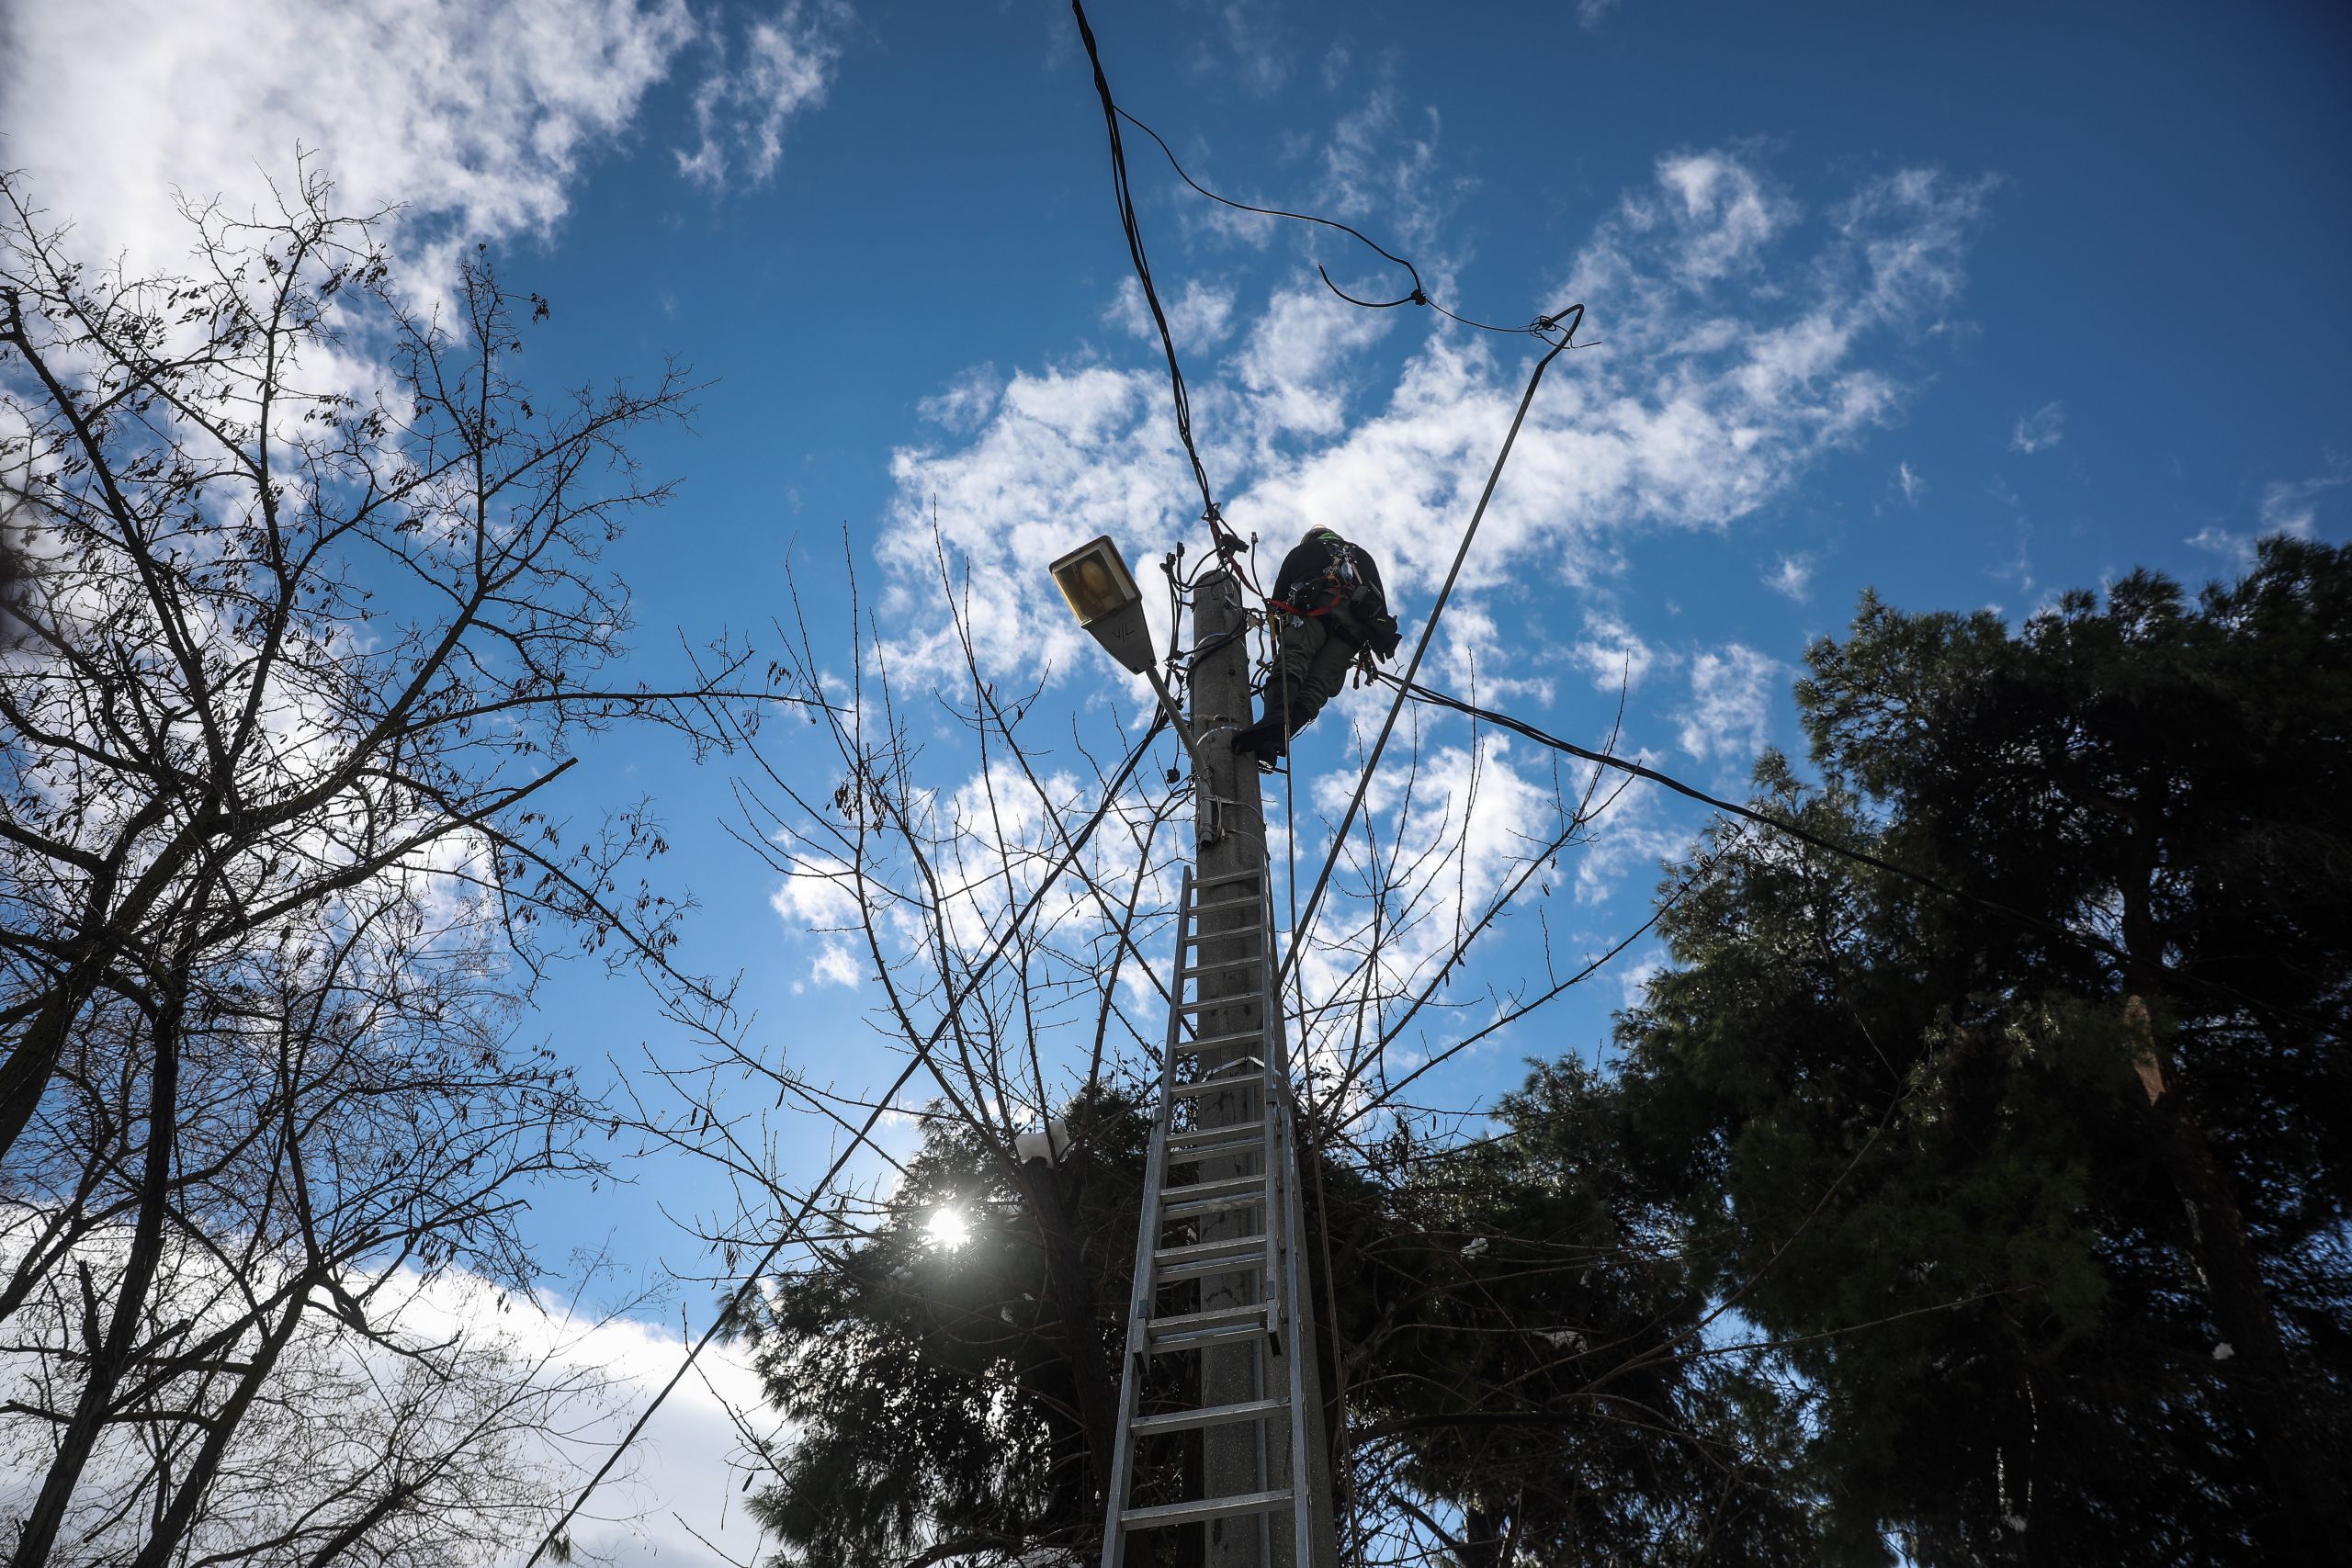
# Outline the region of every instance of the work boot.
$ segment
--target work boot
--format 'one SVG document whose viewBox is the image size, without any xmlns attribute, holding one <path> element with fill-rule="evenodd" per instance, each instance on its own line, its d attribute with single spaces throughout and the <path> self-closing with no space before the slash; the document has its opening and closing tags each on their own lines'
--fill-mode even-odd
<svg viewBox="0 0 2352 1568">
<path fill-rule="evenodd" d="M 1248 755 L 1255 759 L 1261 771 L 1271 772 L 1286 751 L 1286 743 L 1279 718 L 1268 718 L 1235 732 L 1231 745 L 1237 757 Z"/>
</svg>

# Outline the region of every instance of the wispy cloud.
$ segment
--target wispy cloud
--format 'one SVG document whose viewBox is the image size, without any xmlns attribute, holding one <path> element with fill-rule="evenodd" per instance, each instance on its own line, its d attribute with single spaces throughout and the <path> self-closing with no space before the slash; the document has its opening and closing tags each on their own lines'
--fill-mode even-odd
<svg viewBox="0 0 2352 1568">
<path fill-rule="evenodd" d="M 1811 555 L 1781 556 L 1776 570 L 1762 578 L 1764 585 L 1794 603 L 1803 604 L 1809 598 L 1814 569 Z"/>
<path fill-rule="evenodd" d="M 1583 624 L 1587 636 L 1571 647 L 1570 655 L 1577 664 L 1588 672 L 1596 689 L 1610 692 L 1636 688 L 1662 656 L 1615 615 L 1588 612 Z"/>
<path fill-rule="evenodd" d="M 2300 481 L 2274 481 L 2265 486 L 2257 502 L 2256 526 L 2245 530 L 2233 530 L 2219 523 L 2210 524 L 2183 541 L 2191 547 L 2223 557 L 2242 571 L 2252 567 L 2256 554 L 2256 546 L 2261 538 L 2277 536 L 2311 539 L 2316 534 L 2320 498 L 2331 491 L 2352 483 L 2352 464 L 2336 462 L 2325 473 Z"/>
<path fill-rule="evenodd" d="M 1641 530 L 1724 528 L 1781 494 L 1817 461 L 1894 416 L 1906 386 L 1872 361 L 1871 344 L 1939 322 L 1962 287 L 1966 247 L 1991 186 L 1918 170 L 1865 181 L 1812 221 L 1748 151 L 1677 152 L 1605 213 L 1545 300 L 1587 299 L 1601 347 L 1568 355 L 1543 388 L 1487 515 L 1464 592 L 1549 579 L 1590 583 L 1620 570 L 1623 543 Z M 1237 528 L 1285 541 L 1304 520 L 1332 521 L 1379 556 L 1401 614 L 1409 618 L 1445 570 L 1516 402 L 1527 364 L 1517 345 L 1398 311 L 1360 312 L 1331 298 L 1310 275 L 1228 318 L 1236 350 L 1188 359 L 1196 428 L 1223 506 Z M 1084 531 L 1111 530 L 1139 561 L 1199 536 L 1160 371 L 1141 358 L 1130 368 L 1083 360 L 1013 370 L 987 421 L 967 437 L 897 452 L 894 495 L 880 547 L 910 607 L 933 590 L 933 497 L 947 549 L 972 568 L 978 647 L 992 671 L 1070 663 L 1079 649 L 1036 567 Z M 1444 200 L 1443 171 L 1430 162 L 1426 125 L 1379 95 L 1334 129 L 1319 198 L 1377 213 L 1385 232 L 1398 211 Z M 1212 275 L 1175 298 L 1218 303 L 1195 330 L 1216 330 L 1234 279 Z M 899 658 L 952 664 L 961 654 L 943 640 L 901 648 Z M 1385 333 L 1424 332 L 1401 360 L 1373 351 Z"/>
<path fill-rule="evenodd" d="M 2010 443 L 2011 449 L 2026 455 L 2032 455 L 2059 445 L 2064 438 L 2064 411 L 2063 403 L 2052 401 L 2018 420 L 2014 426 Z"/>
<path fill-rule="evenodd" d="M 1926 481 L 1906 460 L 1898 463 L 1894 477 L 1894 488 L 1905 504 L 1916 506 L 1928 489 Z"/>
<path fill-rule="evenodd" d="M 2316 527 L 2319 497 L 2329 491 L 2352 482 L 2352 463 L 2337 461 L 2324 474 L 2300 481 L 2275 481 L 2266 486 L 2259 502 L 2258 513 L 2262 532 L 2285 534 L 2309 538 Z"/>
<path fill-rule="evenodd" d="M 1230 335 L 1235 300 L 1235 290 L 1193 278 L 1172 299 L 1161 301 L 1180 352 L 1214 346 Z M 1124 278 L 1103 319 L 1139 339 L 1156 345 L 1159 332 L 1139 285 L 1132 276 Z"/>
<path fill-rule="evenodd" d="M 696 88 L 691 104 L 698 139 L 693 151 L 674 151 L 680 174 L 715 190 L 741 179 L 757 185 L 771 178 L 782 157 L 785 123 L 795 115 L 822 103 L 849 12 L 838 0 L 808 5 L 788 0 L 774 17 L 752 22 L 738 43 L 715 40 L 722 57 Z"/>
<path fill-rule="evenodd" d="M 1781 664 L 1757 650 L 1733 642 L 1717 650 L 1699 653 L 1691 661 L 1690 702 L 1679 712 L 1679 743 L 1684 751 L 1702 761 L 1746 761 L 1768 746 L 1772 689 L 1781 673 Z"/>
<path fill-rule="evenodd" d="M 992 363 L 983 363 L 960 372 L 941 392 L 920 399 L 917 407 L 920 416 L 956 434 L 967 434 L 978 429 L 994 410 L 1005 385 Z"/>
</svg>

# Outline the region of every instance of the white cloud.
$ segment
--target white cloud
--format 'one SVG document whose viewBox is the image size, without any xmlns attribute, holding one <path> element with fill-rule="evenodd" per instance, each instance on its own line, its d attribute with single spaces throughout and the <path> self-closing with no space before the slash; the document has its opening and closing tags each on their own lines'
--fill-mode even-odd
<svg viewBox="0 0 2352 1568">
<path fill-rule="evenodd" d="M 1590 841 L 1577 851 L 1575 897 L 1579 905 L 1599 905 L 1613 897 L 1629 874 L 1652 874 L 1666 860 L 1688 852 L 1691 836 L 1690 829 L 1673 820 L 1662 792 L 1643 784 L 1605 795 L 1602 806 L 1593 823 Z M 1667 758 L 1643 748 L 1634 752 L 1632 759 L 1652 767 L 1662 767 Z"/>
<path fill-rule="evenodd" d="M 940 425 L 954 434 L 968 434 L 977 430 L 993 411 L 1005 384 L 992 363 L 984 363 L 961 372 L 939 393 L 922 399 L 917 405 L 920 417 Z"/>
<path fill-rule="evenodd" d="M 1577 0 L 1577 8 L 1579 23 L 1587 30 L 1595 30 L 1605 17 L 1621 4 L 1623 0 Z"/>
<path fill-rule="evenodd" d="M 1622 1007 L 1630 1010 L 1639 1008 L 1646 1002 L 1647 987 L 1652 980 L 1668 971 L 1668 965 L 1663 953 L 1653 952 L 1620 970 L 1618 975 Z"/>
<path fill-rule="evenodd" d="M 316 6 L 300 0 L 119 0 L 113 4 L 14 6 L 0 70 L 0 121 L 8 125 L 7 162 L 28 172 L 36 198 L 79 225 L 84 254 L 125 254 L 135 271 L 177 261 L 190 239 L 172 203 L 175 188 L 199 202 L 219 196 L 236 213 L 269 200 L 266 178 L 289 185 L 298 146 L 336 181 L 346 211 L 410 202 L 394 231 L 413 245 L 548 231 L 562 216 L 582 161 L 622 132 L 695 28 L 684 0 L 413 0 L 409 5 Z"/>
<path fill-rule="evenodd" d="M 1906 461 L 1898 463 L 1894 482 L 1905 503 L 1916 506 L 1928 489 L 1926 481 Z"/>
<path fill-rule="evenodd" d="M 2210 524 L 2184 541 L 2192 547 L 2221 555 L 2242 572 L 2252 568 L 2256 555 L 2256 546 L 2261 538 L 2277 536 L 2306 539 L 2313 537 L 2317 527 L 2319 497 L 2331 490 L 2352 482 L 2352 464 L 2337 462 L 2325 473 L 2301 481 L 2273 481 L 2265 487 L 2258 500 L 2256 527 L 2243 532 L 2231 529 L 2219 523 Z"/>
<path fill-rule="evenodd" d="M 1765 586 L 1795 603 L 1802 604 L 1809 598 L 1814 568 L 1810 555 L 1781 556 L 1777 569 L 1761 580 Z"/>
<path fill-rule="evenodd" d="M 1619 570 L 1623 540 L 1644 529 L 1719 530 L 1781 494 L 1819 459 L 1891 418 L 1905 389 L 1865 359 L 1873 340 L 1932 327 L 1960 291 L 1967 239 L 1991 186 L 1915 170 L 1865 182 L 1813 224 L 1746 152 L 1677 153 L 1606 213 L 1548 300 L 1586 299 L 1600 347 L 1564 357 L 1538 395 L 1462 579 L 1464 593 L 1548 578 L 1589 583 Z M 1354 310 L 1313 284 L 1276 288 L 1255 316 L 1232 312 L 1239 350 L 1187 359 L 1196 431 L 1226 513 L 1238 531 L 1283 544 L 1308 520 L 1335 525 L 1376 554 L 1407 627 L 1449 564 L 1518 400 L 1528 361 L 1518 342 L 1464 333 L 1425 315 Z M 1178 542 L 1204 543 L 1186 463 L 1174 440 L 1163 371 L 1143 355 L 1129 368 L 1091 364 L 1014 370 L 985 423 L 961 441 L 900 449 L 879 554 L 892 570 L 900 625 L 937 592 L 931 500 L 953 559 L 970 562 L 979 649 L 991 673 L 1070 664 L 1083 653 L 1040 569 L 1073 539 L 1111 531 L 1140 570 Z M 1383 97 L 1335 130 L 1318 202 L 1377 212 L 1384 231 L 1430 210 L 1442 181 L 1427 141 L 1396 129 L 1406 119 Z M 944 667 L 961 657 L 945 638 L 915 637 L 895 650 L 900 670 Z M 1407 321 L 1426 333 L 1397 363 L 1374 346 Z M 1203 299 L 1232 298 L 1230 281 L 1211 278 Z M 1599 679 L 1581 645 L 1570 656 Z"/>
<path fill-rule="evenodd" d="M 691 103 L 698 138 L 695 150 L 674 152 L 680 172 L 694 181 L 718 189 L 726 186 L 736 167 L 755 185 L 769 179 L 781 159 L 785 122 L 797 112 L 820 106 L 839 51 L 839 34 L 849 16 L 846 6 L 832 0 L 804 6 L 797 0 L 786 0 L 773 19 L 755 21 L 749 28 L 733 61 L 723 58 L 696 88 Z"/>
<path fill-rule="evenodd" d="M 2282 534 L 2301 538 L 2312 537 L 2317 524 L 2317 499 L 2327 491 L 2352 482 L 2352 465 L 2338 461 L 2326 473 L 2302 481 L 2275 481 L 2266 486 L 2259 502 L 2258 518 L 2262 534 Z"/>
<path fill-rule="evenodd" d="M 1661 656 L 1617 616 L 1589 612 L 1585 616 L 1586 637 L 1571 647 L 1570 657 L 1589 673 L 1596 689 L 1612 693 L 1621 687 L 1636 688 Z"/>
<path fill-rule="evenodd" d="M 1683 750 L 1701 761 L 1746 761 L 1768 745 L 1772 686 L 1781 674 L 1781 666 L 1764 654 L 1734 642 L 1717 651 L 1702 652 L 1692 660 L 1690 674 L 1690 702 L 1679 714 L 1679 743 Z"/>
<path fill-rule="evenodd" d="M 2014 428 L 2010 444 L 2012 449 L 2026 455 L 2031 455 L 2061 444 L 2064 436 L 2064 411 L 2062 403 L 2053 401 L 2018 421 Z"/>
<path fill-rule="evenodd" d="M 1234 289 L 1211 286 L 1197 278 L 1189 280 L 1175 299 L 1161 301 L 1181 358 L 1187 351 L 1214 346 L 1229 336 L 1235 297 Z M 1159 335 L 1139 285 L 1133 276 L 1123 278 L 1112 306 L 1105 312 L 1104 319 L 1137 338 L 1157 346 Z"/>
<path fill-rule="evenodd" d="M 1290 52 L 1282 41 L 1278 8 L 1263 0 L 1227 0 L 1215 9 L 1216 28 L 1201 34 L 1192 51 L 1190 69 L 1198 75 L 1215 77 L 1220 85 L 1238 85 L 1254 97 L 1268 97 L 1282 89 L 1293 72 Z"/>
</svg>

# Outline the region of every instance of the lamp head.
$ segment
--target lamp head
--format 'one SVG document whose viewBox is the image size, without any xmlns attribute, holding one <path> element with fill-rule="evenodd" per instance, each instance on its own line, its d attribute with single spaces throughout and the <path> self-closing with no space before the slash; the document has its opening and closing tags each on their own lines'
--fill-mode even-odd
<svg viewBox="0 0 2352 1568">
<path fill-rule="evenodd" d="M 1053 562 L 1049 571 L 1079 624 L 1129 671 L 1140 674 L 1152 664 L 1152 653 L 1140 593 L 1113 538 L 1101 536 Z"/>
</svg>

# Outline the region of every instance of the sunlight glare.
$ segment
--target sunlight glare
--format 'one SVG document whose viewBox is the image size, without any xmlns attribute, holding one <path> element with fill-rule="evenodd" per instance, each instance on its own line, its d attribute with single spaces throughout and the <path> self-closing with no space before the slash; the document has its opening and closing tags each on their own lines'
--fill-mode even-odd
<svg viewBox="0 0 2352 1568">
<path fill-rule="evenodd" d="M 969 1242 L 971 1235 L 969 1224 L 959 1210 L 951 1206 L 943 1206 L 934 1213 L 928 1223 L 926 1231 L 932 1245 L 941 1249 L 952 1251 L 959 1249 Z"/>
</svg>

